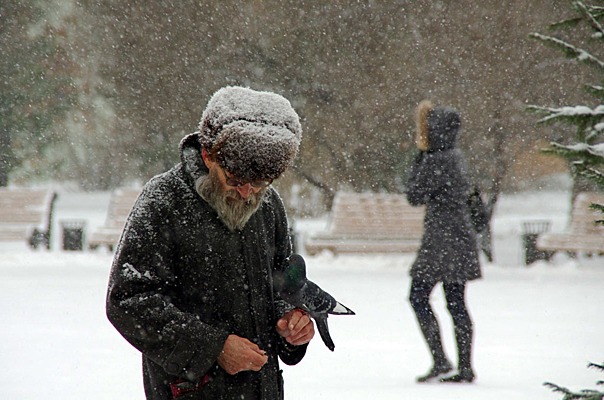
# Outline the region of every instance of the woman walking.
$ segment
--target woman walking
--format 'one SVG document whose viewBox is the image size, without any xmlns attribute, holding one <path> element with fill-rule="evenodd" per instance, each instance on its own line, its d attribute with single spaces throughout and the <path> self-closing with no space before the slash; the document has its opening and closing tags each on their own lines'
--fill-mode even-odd
<svg viewBox="0 0 604 400">
<path fill-rule="evenodd" d="M 460 115 L 456 110 L 446 107 L 434 107 L 431 102 L 425 100 L 420 103 L 416 111 L 417 134 L 416 141 L 419 152 L 409 174 L 406 190 L 408 201 L 415 206 L 426 205 L 422 243 L 410 271 L 412 279 L 410 294 L 410 301 L 433 359 L 433 366 L 426 374 L 417 378 L 418 382 L 438 381 L 443 382 L 472 382 L 475 378 L 472 362 L 473 323 L 466 306 L 465 289 L 467 282 L 481 277 L 476 238 L 471 221 L 467 201 L 470 194 L 470 186 L 464 155 L 455 147 L 461 124 Z M 429 301 L 431 292 L 439 281 L 443 287 L 449 312 L 453 320 L 458 356 L 458 369 L 454 370 L 443 349 L 439 325 Z"/>
</svg>

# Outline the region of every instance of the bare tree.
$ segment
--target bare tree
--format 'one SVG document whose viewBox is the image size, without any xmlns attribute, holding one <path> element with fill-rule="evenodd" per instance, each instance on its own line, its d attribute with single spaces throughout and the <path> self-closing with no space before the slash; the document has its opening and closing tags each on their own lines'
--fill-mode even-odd
<svg viewBox="0 0 604 400">
<path fill-rule="evenodd" d="M 563 87 L 543 86 L 560 77 L 574 79 L 574 72 L 553 63 L 542 63 L 541 53 L 527 37 L 531 28 L 555 14 L 564 0 L 539 0 L 527 3 L 521 0 L 488 1 L 480 4 L 466 0 L 455 2 L 299 2 L 292 0 L 240 1 L 108 1 L 81 0 L 69 26 L 73 50 L 88 56 L 74 57 L 81 62 L 75 76 L 86 77 L 95 84 L 74 86 L 80 91 L 92 87 L 88 97 L 80 98 L 79 111 L 89 110 L 84 131 L 90 131 L 88 141 L 78 140 L 78 146 L 93 146 L 98 160 L 92 163 L 105 178 L 103 186 L 118 184 L 127 179 L 145 179 L 164 170 L 178 160 L 176 143 L 186 133 L 195 130 L 204 106 L 213 92 L 224 85 L 235 84 L 279 92 L 289 98 L 303 120 L 304 136 L 295 173 L 288 178 L 318 188 L 328 200 L 338 190 L 397 192 L 403 190 L 407 164 L 412 155 L 413 108 L 424 98 L 459 108 L 464 118 L 464 130 L 461 145 L 469 156 L 478 184 L 484 192 L 495 194 L 514 183 L 508 173 L 517 156 L 544 134 L 534 128 L 524 109 L 528 99 L 535 102 L 568 95 Z M 81 106 L 93 100 L 105 102 L 111 121 L 90 125 L 90 121 L 101 121 L 93 108 Z M 120 167 L 107 164 L 114 153 Z M 84 157 L 77 168 L 86 171 Z"/>
</svg>

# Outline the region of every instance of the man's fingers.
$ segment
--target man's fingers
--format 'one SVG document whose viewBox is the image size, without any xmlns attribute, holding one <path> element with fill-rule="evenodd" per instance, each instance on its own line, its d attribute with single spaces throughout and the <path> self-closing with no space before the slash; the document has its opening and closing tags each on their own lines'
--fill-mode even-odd
<svg viewBox="0 0 604 400">
<path fill-rule="evenodd" d="M 288 320 L 284 318 L 282 318 L 277 321 L 277 327 L 282 330 L 287 330 L 288 328 Z"/>
<path fill-rule="evenodd" d="M 266 351 L 263 350 L 257 347 L 258 348 L 253 349 L 256 353 L 262 356 L 266 356 Z"/>
<path fill-rule="evenodd" d="M 295 325 L 290 331 L 288 336 L 285 337 L 288 343 L 295 345 L 299 345 L 309 343 L 314 336 L 314 325 L 309 316 L 305 313 L 301 313 L 298 320 Z"/>
<path fill-rule="evenodd" d="M 265 365 L 268 360 L 268 356 L 256 353 L 252 360 L 249 363 L 250 366 L 249 369 L 254 371 L 258 371 Z"/>
<path fill-rule="evenodd" d="M 309 343 L 314 336 L 314 325 L 307 313 L 300 309 L 296 309 L 285 314 L 284 317 L 277 321 L 277 329 L 279 334 L 286 339 L 287 342 L 293 345 L 299 345 Z"/>
<path fill-rule="evenodd" d="M 307 314 L 299 312 L 301 313 L 295 313 L 293 314 L 288 327 L 291 335 L 296 336 L 311 322 L 310 318 Z"/>
<path fill-rule="evenodd" d="M 304 344 L 309 343 L 314 336 L 314 332 L 309 332 L 299 336 L 295 338 L 290 337 L 286 338 L 286 341 L 291 344 L 297 346 Z"/>
<path fill-rule="evenodd" d="M 314 328 L 313 324 L 309 320 L 309 323 L 297 331 L 295 334 L 293 333 L 285 339 L 290 343 L 296 345 L 307 343 L 311 340 L 314 335 Z"/>
<path fill-rule="evenodd" d="M 246 352 L 244 351 L 242 355 L 247 362 L 249 370 L 258 371 L 264 366 L 268 360 L 268 356 L 266 355 L 265 351 L 261 350 L 258 346 L 250 342 L 250 346 L 248 347 Z"/>
<path fill-rule="evenodd" d="M 252 342 L 244 338 L 239 337 L 235 335 L 229 335 L 226 341 L 222 352 L 218 358 L 218 364 L 228 373 L 232 375 L 242 371 L 248 370 L 259 371 L 264 365 L 268 361 L 268 357 L 265 352 Z"/>
</svg>

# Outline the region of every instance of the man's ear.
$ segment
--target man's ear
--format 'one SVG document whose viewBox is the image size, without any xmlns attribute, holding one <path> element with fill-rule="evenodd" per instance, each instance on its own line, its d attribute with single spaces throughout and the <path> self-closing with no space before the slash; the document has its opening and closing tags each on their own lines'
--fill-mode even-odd
<svg viewBox="0 0 604 400">
<path fill-rule="evenodd" d="M 201 154 L 204 162 L 204 163 L 209 170 L 214 163 L 206 149 L 203 146 L 202 148 Z"/>
</svg>

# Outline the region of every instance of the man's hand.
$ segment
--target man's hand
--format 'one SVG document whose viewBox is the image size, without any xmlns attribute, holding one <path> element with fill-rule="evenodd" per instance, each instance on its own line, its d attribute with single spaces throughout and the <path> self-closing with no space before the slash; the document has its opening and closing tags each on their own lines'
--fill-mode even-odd
<svg viewBox="0 0 604 400">
<path fill-rule="evenodd" d="M 259 371 L 269 359 L 266 353 L 255 344 L 247 339 L 231 334 L 227 338 L 224 344 L 223 349 L 217 360 L 218 363 L 228 374 L 233 375 L 242 371 Z"/>
<path fill-rule="evenodd" d="M 285 314 L 282 318 L 278 320 L 276 328 L 278 333 L 289 343 L 296 346 L 308 343 L 314 336 L 314 325 L 307 313 L 299 309 L 295 309 Z"/>
</svg>

